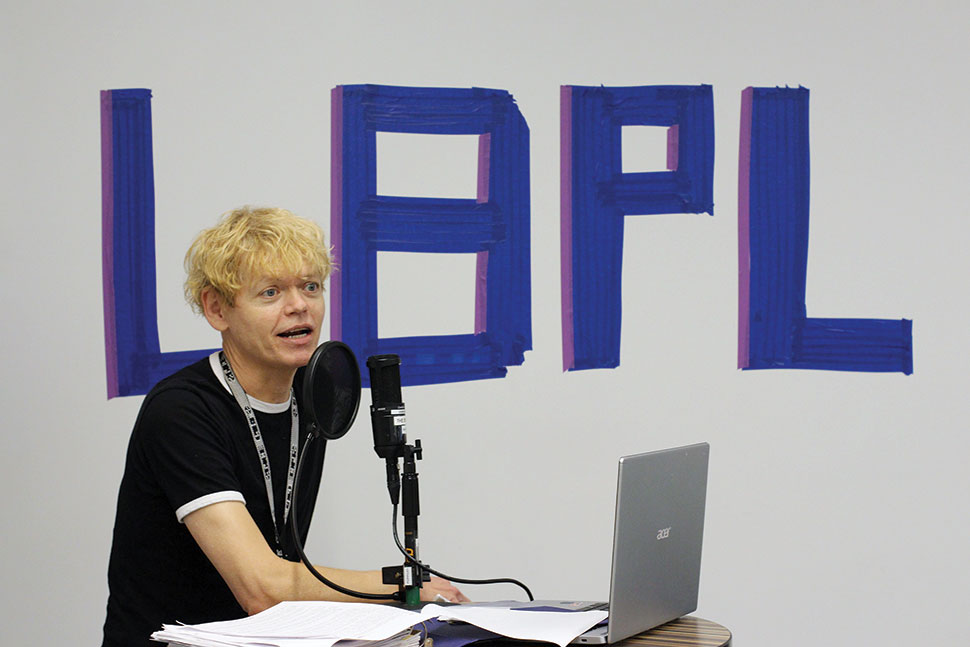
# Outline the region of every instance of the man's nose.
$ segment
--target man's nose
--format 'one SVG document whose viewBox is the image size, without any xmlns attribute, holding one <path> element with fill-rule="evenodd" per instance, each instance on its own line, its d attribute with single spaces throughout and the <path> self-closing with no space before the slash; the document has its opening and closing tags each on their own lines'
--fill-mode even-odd
<svg viewBox="0 0 970 647">
<path fill-rule="evenodd" d="M 308 308 L 308 304 L 306 299 L 301 290 L 297 289 L 292 289 L 287 291 L 287 296 L 286 305 L 288 313 L 298 313 L 306 311 Z"/>
</svg>

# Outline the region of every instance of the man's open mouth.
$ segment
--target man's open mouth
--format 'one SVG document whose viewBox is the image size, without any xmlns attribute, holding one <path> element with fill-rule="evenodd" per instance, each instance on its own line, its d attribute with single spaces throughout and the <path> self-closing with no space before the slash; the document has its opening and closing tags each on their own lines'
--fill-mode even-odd
<svg viewBox="0 0 970 647">
<path fill-rule="evenodd" d="M 307 336 L 311 333 L 311 329 L 308 327 L 304 327 L 300 328 L 297 328 L 280 333 L 278 336 L 286 338 L 298 338 Z"/>
</svg>

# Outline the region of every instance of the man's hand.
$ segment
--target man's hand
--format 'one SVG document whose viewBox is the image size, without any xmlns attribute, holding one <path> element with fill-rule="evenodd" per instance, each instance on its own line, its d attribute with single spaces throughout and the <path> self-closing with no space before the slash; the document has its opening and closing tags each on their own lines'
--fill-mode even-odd
<svg viewBox="0 0 970 647">
<path fill-rule="evenodd" d="M 438 596 L 449 602 L 471 602 L 465 595 L 447 580 L 432 575 L 430 582 L 423 583 L 421 590 L 420 599 L 427 602 L 442 601 Z"/>
</svg>

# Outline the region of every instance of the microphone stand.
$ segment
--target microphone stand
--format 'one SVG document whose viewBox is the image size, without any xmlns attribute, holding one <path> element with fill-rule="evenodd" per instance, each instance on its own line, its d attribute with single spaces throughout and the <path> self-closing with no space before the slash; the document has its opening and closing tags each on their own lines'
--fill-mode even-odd
<svg viewBox="0 0 970 647">
<path fill-rule="evenodd" d="M 419 562 L 418 547 L 418 517 L 420 511 L 418 474 L 416 470 L 415 461 L 422 458 L 421 440 L 416 440 L 414 446 L 404 445 L 404 466 L 402 484 L 402 515 L 404 519 L 404 543 L 406 552 L 414 559 L 414 563 L 405 562 L 403 566 L 405 577 L 404 599 L 407 606 L 417 606 L 420 601 L 420 591 L 422 583 L 425 579 L 425 574 Z M 412 570 L 410 581 L 417 584 L 408 586 L 408 570 Z"/>
<path fill-rule="evenodd" d="M 389 566 L 382 569 L 383 584 L 393 585 L 399 588 L 397 595 L 408 606 L 419 606 L 422 583 L 430 580 L 431 574 L 454 581 L 473 584 L 511 583 L 523 588 L 530 600 L 534 599 L 530 590 L 519 581 L 507 578 L 480 579 L 476 580 L 446 575 L 419 561 L 418 550 L 418 517 L 420 513 L 418 478 L 415 461 L 422 459 L 421 441 L 416 439 L 413 446 L 406 443 L 405 407 L 402 401 L 400 371 L 400 356 L 392 354 L 370 356 L 366 361 L 369 369 L 372 400 L 371 413 L 375 453 L 386 461 L 387 486 L 393 508 L 392 527 L 395 543 L 406 558 L 402 566 Z M 397 513 L 403 489 L 402 513 L 405 530 L 405 545 L 400 544 L 397 529 Z M 403 486 L 398 460 L 404 457 Z"/>
<path fill-rule="evenodd" d="M 404 565 L 388 566 L 382 569 L 383 583 L 397 585 L 402 593 L 402 598 L 406 606 L 418 606 L 420 602 L 420 594 L 423 582 L 430 580 L 430 573 L 426 572 L 419 562 L 418 539 L 418 517 L 420 513 L 419 485 L 416 461 L 422 459 L 421 440 L 416 440 L 414 445 L 402 444 L 396 447 L 393 457 L 386 457 L 389 489 L 392 502 L 396 508 L 400 496 L 405 533 L 404 541 L 405 553 L 415 561 L 405 560 Z M 398 458 L 403 458 L 403 478 L 398 469 Z M 397 489 L 396 483 L 400 483 L 400 491 Z"/>
</svg>

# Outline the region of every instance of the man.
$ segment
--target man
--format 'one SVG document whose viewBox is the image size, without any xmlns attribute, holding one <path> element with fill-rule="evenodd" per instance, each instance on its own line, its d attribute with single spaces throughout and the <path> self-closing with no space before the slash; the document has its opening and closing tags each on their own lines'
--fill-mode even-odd
<svg viewBox="0 0 970 647">
<path fill-rule="evenodd" d="M 243 208 L 227 214 L 216 227 L 201 232 L 186 254 L 186 298 L 222 336 L 222 350 L 160 381 L 145 398 L 133 429 L 120 490 L 108 572 L 109 596 L 103 646 L 150 644 L 149 635 L 164 623 L 195 623 L 239 617 L 263 610 L 283 600 L 348 600 L 320 582 L 298 561 L 288 522 L 296 456 L 304 448 L 306 419 L 300 417 L 302 370 L 317 346 L 325 308 L 323 286 L 332 266 L 319 227 L 284 210 Z M 316 443 L 302 470 L 297 514 L 301 541 L 306 538 L 322 473 L 324 443 Z M 395 589 L 382 584 L 380 571 L 354 571 L 317 567 L 327 578 L 350 589 L 365 592 L 391 592 Z M 436 578 L 424 588 L 421 597 L 465 601 L 465 597 L 446 581 Z"/>
</svg>

